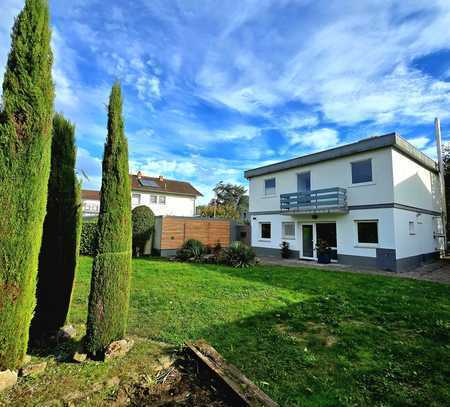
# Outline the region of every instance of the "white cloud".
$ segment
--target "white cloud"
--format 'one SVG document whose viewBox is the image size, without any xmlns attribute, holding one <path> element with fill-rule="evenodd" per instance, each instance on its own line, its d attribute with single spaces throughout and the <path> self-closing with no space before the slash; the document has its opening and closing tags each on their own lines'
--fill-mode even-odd
<svg viewBox="0 0 450 407">
<path fill-rule="evenodd" d="M 408 140 L 412 145 L 419 149 L 424 149 L 430 141 L 429 137 L 421 136 L 420 137 L 416 137 Z"/>
<path fill-rule="evenodd" d="M 297 131 L 299 132 L 289 132 L 288 137 L 291 145 L 296 145 L 296 144 L 315 150 L 322 150 L 333 147 L 336 147 L 340 142 L 338 133 L 336 130 L 328 128 L 322 128 L 316 130 L 305 132 Z"/>
</svg>

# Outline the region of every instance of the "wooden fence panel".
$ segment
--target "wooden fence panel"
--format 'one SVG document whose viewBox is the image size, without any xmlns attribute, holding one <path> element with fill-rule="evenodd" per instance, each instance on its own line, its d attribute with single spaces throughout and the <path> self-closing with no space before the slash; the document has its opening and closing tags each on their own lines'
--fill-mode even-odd
<svg viewBox="0 0 450 407">
<path fill-rule="evenodd" d="M 227 220 L 192 219 L 179 217 L 180 218 L 167 216 L 162 218 L 161 247 L 162 250 L 179 249 L 186 240 L 191 239 L 195 239 L 200 241 L 205 245 L 213 246 L 219 242 L 223 248 L 230 245 L 230 222 Z"/>
</svg>

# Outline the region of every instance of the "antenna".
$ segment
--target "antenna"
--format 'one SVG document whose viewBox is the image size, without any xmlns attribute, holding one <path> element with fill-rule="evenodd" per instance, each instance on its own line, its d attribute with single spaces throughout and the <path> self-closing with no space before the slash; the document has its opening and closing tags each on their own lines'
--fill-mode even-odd
<svg viewBox="0 0 450 407">
<path fill-rule="evenodd" d="M 447 249 L 447 235 L 446 231 L 447 225 L 447 212 L 445 190 L 444 165 L 442 155 L 442 146 L 441 131 L 440 122 L 439 118 L 435 118 L 435 134 L 436 140 L 437 152 L 439 171 L 439 176 L 441 197 L 442 213 L 443 234 L 444 242 L 444 254 Z"/>
</svg>

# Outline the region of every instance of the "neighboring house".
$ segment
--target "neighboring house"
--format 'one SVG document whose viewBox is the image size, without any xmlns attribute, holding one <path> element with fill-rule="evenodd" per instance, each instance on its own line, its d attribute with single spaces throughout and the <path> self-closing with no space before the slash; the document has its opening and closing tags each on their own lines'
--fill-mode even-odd
<svg viewBox="0 0 450 407">
<path fill-rule="evenodd" d="M 100 192 L 93 190 L 82 190 L 81 194 L 82 200 L 82 206 L 83 218 L 88 218 L 97 217 L 99 213 L 100 209 Z"/>
<path fill-rule="evenodd" d="M 195 215 L 196 199 L 202 195 L 199 191 L 194 188 L 190 183 L 186 182 L 166 179 L 161 176 L 156 178 L 144 176 L 139 172 L 135 175 L 130 175 L 131 180 L 132 200 L 132 208 L 141 205 L 145 205 L 151 208 L 156 216 L 164 215 L 177 216 L 184 216 L 191 217 Z"/>
<path fill-rule="evenodd" d="M 441 200 L 439 177 L 436 163 L 395 133 L 365 139 L 355 143 L 246 171 L 245 175 L 249 182 L 252 245 L 259 255 L 278 255 L 281 242 L 286 241 L 297 258 L 316 260 L 316 243 L 323 238 L 333 249 L 333 256 L 339 263 L 373 267 L 395 271 L 401 271 L 438 257 L 443 248 Z"/>
<path fill-rule="evenodd" d="M 190 183 L 186 182 L 166 179 L 161 176 L 156 178 L 143 176 L 140 171 L 135 175 L 130 174 L 131 186 L 131 198 L 132 208 L 140 205 L 144 205 L 151 208 L 155 216 L 159 216 L 163 215 L 193 217 L 195 214 L 196 198 L 203 195 L 199 191 L 194 188 Z M 98 216 L 100 208 L 100 191 L 82 190 L 83 210 L 83 216 L 86 217 Z"/>
</svg>

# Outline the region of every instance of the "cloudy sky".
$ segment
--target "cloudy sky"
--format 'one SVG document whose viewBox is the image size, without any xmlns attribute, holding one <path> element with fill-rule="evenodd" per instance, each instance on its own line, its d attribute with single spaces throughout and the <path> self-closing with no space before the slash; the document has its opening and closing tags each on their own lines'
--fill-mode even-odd
<svg viewBox="0 0 450 407">
<path fill-rule="evenodd" d="M 433 140 L 433 120 L 437 115 L 442 121 L 444 138 L 450 138 L 450 2 L 446 0 L 373 1 L 267 0 L 133 0 L 127 1 L 51 0 L 56 107 L 77 125 L 78 167 L 90 176 L 84 183 L 84 188 L 98 188 L 100 184 L 101 160 L 106 132 L 106 104 L 111 85 L 116 78 L 122 82 L 124 97 L 124 113 L 130 153 L 130 169 L 148 174 L 190 181 L 210 199 L 212 186 L 221 180 L 245 184 L 243 170 L 335 146 L 373 135 L 396 131 L 431 156 L 436 155 Z M 4 72 L 12 23 L 23 4 L 23 0 L 1 0 L 0 27 L 0 75 Z"/>
</svg>

